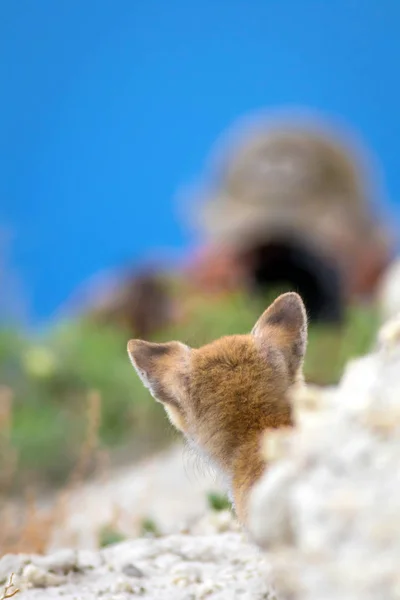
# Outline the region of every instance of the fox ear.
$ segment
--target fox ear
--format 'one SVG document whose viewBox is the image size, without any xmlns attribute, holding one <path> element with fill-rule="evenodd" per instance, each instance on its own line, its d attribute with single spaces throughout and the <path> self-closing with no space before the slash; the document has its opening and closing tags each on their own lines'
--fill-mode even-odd
<svg viewBox="0 0 400 600">
<path fill-rule="evenodd" d="M 261 343 L 270 341 L 281 349 L 286 359 L 290 372 L 294 375 L 302 365 L 306 349 L 307 341 L 307 316 L 304 304 L 301 298 L 297 293 L 291 292 L 281 295 L 267 308 L 258 320 L 253 329 L 252 333 Z"/>
<path fill-rule="evenodd" d="M 129 340 L 127 349 L 129 357 L 139 377 L 155 399 L 165 404 L 175 406 L 179 406 L 179 401 L 184 392 L 184 385 L 187 378 L 185 377 L 188 364 L 188 359 L 190 352 L 190 348 L 179 342 L 172 342 L 160 344 L 148 342 L 140 340 Z"/>
</svg>

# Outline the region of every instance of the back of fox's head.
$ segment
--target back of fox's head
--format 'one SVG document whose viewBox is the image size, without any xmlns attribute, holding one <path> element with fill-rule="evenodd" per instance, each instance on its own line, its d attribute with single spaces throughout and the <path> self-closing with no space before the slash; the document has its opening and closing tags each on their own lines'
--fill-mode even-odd
<svg viewBox="0 0 400 600">
<path fill-rule="evenodd" d="M 269 427 L 275 427 L 290 423 L 289 404 L 286 399 L 286 393 L 290 386 L 302 378 L 302 369 L 307 339 L 307 318 L 302 299 L 295 293 L 288 293 L 280 296 L 260 317 L 250 334 L 224 337 L 196 350 L 176 341 L 160 344 L 131 339 L 128 345 L 128 352 L 132 363 L 142 381 L 155 399 L 163 404 L 171 422 L 193 442 L 207 452 L 210 457 L 226 463 L 237 445 L 246 440 L 254 431 Z"/>
</svg>

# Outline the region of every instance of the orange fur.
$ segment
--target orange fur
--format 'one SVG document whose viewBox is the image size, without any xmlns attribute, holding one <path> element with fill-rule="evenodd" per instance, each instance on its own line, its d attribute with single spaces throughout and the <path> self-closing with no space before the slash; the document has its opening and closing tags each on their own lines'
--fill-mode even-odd
<svg viewBox="0 0 400 600">
<path fill-rule="evenodd" d="M 307 319 L 302 299 L 295 292 L 282 295 L 263 313 L 250 334 L 223 337 L 198 349 L 192 349 L 179 342 L 160 344 L 131 340 L 128 344 L 128 353 L 137 372 L 156 400 L 162 402 L 171 421 L 188 439 L 206 455 L 225 477 L 238 518 L 242 523 L 246 524 L 246 505 L 249 491 L 266 468 L 260 449 L 261 438 L 266 429 L 292 425 L 292 417 L 287 392 L 295 384 L 302 381 L 302 368 L 307 338 Z"/>
</svg>

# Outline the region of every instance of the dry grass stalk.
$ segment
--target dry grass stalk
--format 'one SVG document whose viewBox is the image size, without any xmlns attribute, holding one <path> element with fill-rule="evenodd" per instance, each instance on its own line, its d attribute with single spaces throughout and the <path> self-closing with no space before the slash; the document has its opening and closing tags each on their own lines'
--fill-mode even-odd
<svg viewBox="0 0 400 600">
<path fill-rule="evenodd" d="M 0 600 L 5 600 L 14 597 L 18 592 L 19 594 L 20 590 L 14 586 L 13 580 L 15 575 L 14 573 L 11 573 L 10 577 L 0 597 Z"/>
<path fill-rule="evenodd" d="M 88 394 L 87 423 L 87 427 L 85 439 L 77 464 L 71 475 L 67 485 L 68 489 L 74 488 L 83 481 L 88 470 L 99 447 L 99 430 L 101 422 L 101 396 L 97 391 L 93 391 Z"/>
<path fill-rule="evenodd" d="M 15 474 L 17 465 L 17 453 L 11 442 L 12 416 L 12 412 L 13 394 L 10 388 L 3 386 L 0 389 L 0 458 L 0 495 L 4 496 L 9 490 Z"/>
<path fill-rule="evenodd" d="M 2 528 L 0 542 L 0 553 L 18 553 L 20 552 L 41 554 L 46 550 L 47 544 L 52 533 L 53 529 L 63 516 L 57 501 L 50 509 L 39 510 L 37 501 L 33 488 L 27 490 L 22 506 L 15 507 L 10 500 L 3 508 L 1 521 L 5 524 Z"/>
<path fill-rule="evenodd" d="M 55 502 L 48 509 L 39 510 L 36 496 L 32 488 L 27 490 L 21 507 L 9 499 L 4 501 L 0 509 L 0 514 L 2 525 L 0 532 L 0 554 L 25 552 L 30 553 L 44 553 L 56 527 L 60 528 L 65 519 L 69 497 L 73 489 L 84 482 L 91 465 L 95 464 L 97 473 L 104 479 L 108 476 L 109 458 L 107 453 L 99 447 L 99 429 L 101 421 L 101 396 L 96 392 L 91 392 L 88 396 L 87 423 L 85 439 L 77 464 L 64 488 L 58 492 Z M 10 461 L 9 468 L 7 472 L 7 482 L 11 482 L 10 478 L 15 471 L 15 458 L 11 448 L 10 435 L 12 420 L 12 395 L 7 391 L 0 390 L 0 439 L 4 446 L 6 453 L 2 454 L 6 462 Z"/>
</svg>

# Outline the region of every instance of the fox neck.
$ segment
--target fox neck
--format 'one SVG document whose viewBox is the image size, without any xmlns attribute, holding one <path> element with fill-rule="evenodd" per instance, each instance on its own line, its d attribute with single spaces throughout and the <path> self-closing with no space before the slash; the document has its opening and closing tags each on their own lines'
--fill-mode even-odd
<svg viewBox="0 0 400 600">
<path fill-rule="evenodd" d="M 247 502 L 250 491 L 259 478 L 261 477 L 266 467 L 266 463 L 261 453 L 260 449 L 261 431 L 259 435 L 245 442 L 238 447 L 233 458 L 230 479 L 230 499 L 233 504 L 238 520 L 244 525 L 247 519 Z"/>
<path fill-rule="evenodd" d="M 247 505 L 250 492 L 255 484 L 265 471 L 267 464 L 265 459 L 261 450 L 261 443 L 262 437 L 265 433 L 267 427 L 263 427 L 258 431 L 253 431 L 251 435 L 238 446 L 232 458 L 230 473 L 230 500 L 232 501 L 238 520 L 245 526 L 247 519 Z M 293 426 L 292 417 L 289 410 L 286 415 L 284 415 L 278 427 L 287 426 Z"/>
<path fill-rule="evenodd" d="M 229 499 L 232 504 L 238 519 L 243 526 L 245 524 L 247 515 L 246 506 L 249 493 L 252 487 L 261 476 L 265 470 L 266 464 L 261 452 L 260 445 L 261 438 L 264 428 L 257 432 L 252 432 L 251 438 L 244 440 L 230 452 L 222 452 L 223 456 L 213 455 L 205 450 L 188 437 L 187 440 L 190 446 L 213 468 L 228 494 Z"/>
</svg>

